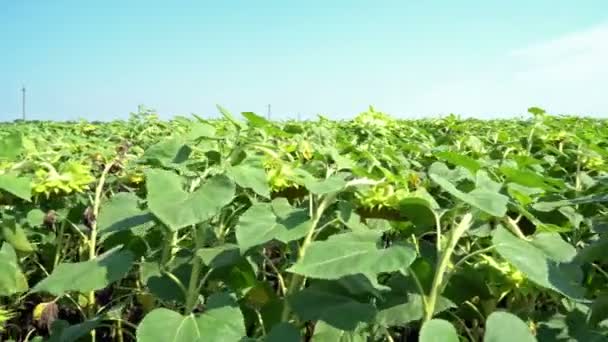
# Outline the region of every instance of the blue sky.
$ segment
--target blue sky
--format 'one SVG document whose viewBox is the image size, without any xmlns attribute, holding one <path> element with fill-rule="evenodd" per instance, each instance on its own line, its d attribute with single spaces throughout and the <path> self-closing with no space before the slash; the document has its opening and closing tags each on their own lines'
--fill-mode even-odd
<svg viewBox="0 0 608 342">
<path fill-rule="evenodd" d="M 60 120 L 82 118 L 97 120 L 124 118 L 141 104 L 157 109 L 163 117 L 196 113 L 206 116 L 216 115 L 215 104 L 221 104 L 234 112 L 249 111 L 264 113 L 269 102 L 275 118 L 311 117 L 320 113 L 336 118 L 351 117 L 371 105 L 399 117 L 416 117 L 454 112 L 468 116 L 491 117 L 523 114 L 528 106 L 540 106 L 556 113 L 574 113 L 608 116 L 608 0 L 566 1 L 554 0 L 518 1 L 360 1 L 354 0 L 310 1 L 117 1 L 30 0 L 26 1 L 1 1 L 0 6 L 0 120 L 12 120 L 20 115 L 20 84 L 25 83 L 28 90 L 28 113 L 30 118 Z"/>
</svg>

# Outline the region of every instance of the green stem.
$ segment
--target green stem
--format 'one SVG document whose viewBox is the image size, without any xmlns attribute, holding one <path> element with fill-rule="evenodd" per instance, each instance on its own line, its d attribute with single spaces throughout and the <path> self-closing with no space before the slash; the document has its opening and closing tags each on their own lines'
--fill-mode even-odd
<svg viewBox="0 0 608 342">
<path fill-rule="evenodd" d="M 312 221 L 311 226 L 302 244 L 298 250 L 298 256 L 296 262 L 300 260 L 304 257 L 308 247 L 313 240 L 315 230 L 325 210 L 334 199 L 336 195 L 329 195 L 323 199 L 312 216 Z M 285 292 L 285 297 L 297 289 L 301 287 L 305 280 L 305 277 L 297 274 L 292 274 L 288 288 Z M 286 322 L 289 318 L 291 310 L 288 303 L 285 302 L 282 313 L 282 321 Z M 310 201 L 312 207 L 313 200 Z"/>
<path fill-rule="evenodd" d="M 116 329 L 118 342 L 122 342 L 124 341 L 122 325 L 122 320 L 118 320 L 116 323 Z"/>
<path fill-rule="evenodd" d="M 581 172 L 581 148 L 580 143 L 577 148 L 577 153 L 576 170 L 575 189 L 577 193 L 581 191 L 581 176 L 580 178 Z"/>
<path fill-rule="evenodd" d="M 56 247 L 54 261 L 53 266 L 53 270 L 56 268 L 59 263 L 63 247 L 63 244 L 65 229 L 66 222 L 64 220 L 59 227 L 56 237 Z"/>
<path fill-rule="evenodd" d="M 90 237 L 88 241 L 89 260 L 92 260 L 96 258 L 97 233 L 97 220 L 101 203 L 101 198 L 107 175 L 115 162 L 114 160 L 106 165 L 100 177 L 95 193 L 93 205 L 93 221 L 90 228 L 91 228 Z M 88 303 L 89 318 L 93 318 L 96 314 L 95 293 L 94 291 L 90 291 L 88 295 Z M 95 342 L 96 338 L 96 331 L 94 328 L 90 333 L 92 342 Z"/>
<path fill-rule="evenodd" d="M 531 155 L 531 153 L 533 142 L 534 135 L 537 125 L 535 124 L 532 128 L 528 137 L 527 145 L 527 149 L 528 155 Z"/>
<path fill-rule="evenodd" d="M 187 292 L 186 303 L 186 314 L 191 314 L 197 304 L 199 295 L 199 282 L 200 276 L 202 269 L 202 263 L 200 258 L 195 255 L 193 259 L 193 265 L 189 283 Z M 200 238 L 195 224 L 192 227 L 192 233 L 194 234 L 195 246 L 195 252 L 201 248 L 203 243 Z"/>
<path fill-rule="evenodd" d="M 164 268 L 167 264 L 173 260 L 176 244 L 177 246 L 177 231 L 169 230 L 167 234 L 168 235 L 163 246 L 162 254 L 161 259 L 161 267 Z"/>
<path fill-rule="evenodd" d="M 427 307 L 427 304 L 428 306 L 426 295 L 423 286 L 415 272 L 410 268 L 409 267 L 409 271 L 412 276 L 412 277 L 421 297 L 422 301 L 423 307 Z"/>
<path fill-rule="evenodd" d="M 441 231 L 441 223 L 439 215 L 438 215 L 434 213 L 435 222 L 436 234 L 436 247 L 437 253 L 440 253 L 441 251 L 441 240 L 442 236 Z"/>
<path fill-rule="evenodd" d="M 452 230 L 448 243 L 444 251 L 441 253 L 435 275 L 432 284 L 425 308 L 425 314 L 423 323 L 431 320 L 434 314 L 437 299 L 443 290 L 444 277 L 452 255 L 457 243 L 464 233 L 470 228 L 472 217 L 471 213 L 467 213 L 457 227 Z"/>
</svg>

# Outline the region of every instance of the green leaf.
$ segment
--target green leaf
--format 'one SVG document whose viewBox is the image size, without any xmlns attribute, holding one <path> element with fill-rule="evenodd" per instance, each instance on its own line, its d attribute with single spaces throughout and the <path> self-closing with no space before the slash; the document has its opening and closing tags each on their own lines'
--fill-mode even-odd
<svg viewBox="0 0 608 342">
<path fill-rule="evenodd" d="M 302 338 L 301 339 L 300 333 L 296 327 L 291 324 L 287 323 L 280 323 L 275 325 L 266 337 L 265 342 L 300 342 Z"/>
<path fill-rule="evenodd" d="M 232 244 L 225 244 L 220 246 L 208 248 L 202 248 L 197 251 L 197 256 L 200 257 L 204 264 L 210 267 L 215 269 L 234 265 L 238 263 L 242 258 L 239 252 L 239 246 Z"/>
<path fill-rule="evenodd" d="M 377 275 L 386 272 L 394 272 L 408 267 L 416 257 L 415 251 L 408 247 L 396 245 L 386 249 L 380 249 L 374 241 L 360 239 L 362 235 L 352 232 L 330 236 L 329 240 L 312 242 L 309 246 L 304 256 L 287 270 L 290 272 L 313 278 L 326 279 L 338 279 L 348 275 L 363 274 L 375 283 Z"/>
<path fill-rule="evenodd" d="M 441 162 L 434 162 L 429 166 L 427 171 L 429 175 L 434 174 L 450 181 L 451 182 L 458 182 L 465 179 L 474 180 L 470 171 L 463 167 L 458 166 L 452 170 L 445 164 Z"/>
<path fill-rule="evenodd" d="M 46 215 L 42 210 L 38 209 L 34 209 L 29 211 L 27 215 L 26 220 L 30 227 L 36 227 L 40 226 L 44 223 L 44 219 Z"/>
<path fill-rule="evenodd" d="M 605 294 L 595 299 L 590 308 L 591 310 L 589 317 L 589 324 L 594 326 L 600 323 L 600 322 L 608 320 L 608 295 Z"/>
<path fill-rule="evenodd" d="M 14 132 L 6 136 L 0 138 L 0 160 L 4 159 L 7 160 L 13 160 L 17 158 L 21 153 L 23 149 L 23 139 L 21 133 L 18 132 Z"/>
<path fill-rule="evenodd" d="M 500 225 L 493 234 L 492 241 L 499 254 L 525 274 L 527 278 L 540 286 L 558 291 L 564 295 L 574 299 L 583 298 L 584 290 L 580 285 L 580 281 L 576 279 L 581 270 L 574 264 L 568 264 L 576 254 L 576 250 L 555 233 L 539 233 L 531 242 L 521 239 L 512 234 Z"/>
<path fill-rule="evenodd" d="M 372 304 L 358 301 L 348 296 L 323 289 L 321 286 L 311 286 L 290 296 L 288 299 L 290 306 L 302 321 L 317 320 L 323 321 L 334 327 L 339 329 L 352 331 L 361 323 L 367 323 L 372 321 L 376 313 L 376 309 Z"/>
<path fill-rule="evenodd" d="M 428 200 L 430 199 L 419 197 L 407 197 L 398 202 L 400 213 L 415 225 L 419 227 L 430 227 L 435 225 L 436 210 L 439 209 L 436 203 Z"/>
<path fill-rule="evenodd" d="M 460 200 L 476 208 L 496 217 L 502 217 L 506 214 L 508 201 L 508 197 L 496 192 L 486 190 L 486 189 L 477 188 L 468 193 L 463 192 L 458 189 L 451 183 L 447 180 L 435 174 L 431 174 L 430 176 L 433 181 L 439 185 L 446 191 Z"/>
<path fill-rule="evenodd" d="M 214 295 L 208 300 L 214 305 L 209 305 L 206 311 L 201 315 L 191 315 L 183 316 L 176 312 L 163 308 L 155 309 L 144 317 L 137 330 L 137 341 L 142 342 L 190 341 L 195 342 L 238 341 L 246 335 L 243 315 L 235 302 L 231 299 L 229 305 L 225 305 L 228 300 L 220 297 L 228 297 L 224 294 Z M 223 306 L 217 305 L 220 303 L 224 304 Z"/>
<path fill-rule="evenodd" d="M 263 117 L 256 114 L 252 112 L 245 112 L 241 113 L 241 115 L 246 118 L 249 123 L 254 127 L 259 127 L 272 126 L 272 123 Z"/>
<path fill-rule="evenodd" d="M 118 193 L 101 206 L 98 221 L 99 236 L 103 238 L 110 234 L 126 230 L 131 230 L 136 236 L 143 236 L 154 224 L 154 216 L 148 211 L 139 208 L 139 198 L 133 193 Z"/>
<path fill-rule="evenodd" d="M 192 140 L 197 140 L 201 138 L 215 138 L 216 134 L 216 130 L 214 126 L 208 123 L 204 122 L 197 122 L 192 124 L 192 126 L 187 136 L 187 139 Z"/>
<path fill-rule="evenodd" d="M 337 192 L 345 188 L 347 182 L 342 178 L 335 175 L 323 180 L 306 180 L 305 186 L 310 192 L 314 194 L 319 195 L 327 194 Z"/>
<path fill-rule="evenodd" d="M 544 193 L 544 189 L 526 187 L 522 185 L 515 183 L 507 183 L 507 190 L 510 196 L 519 202 L 521 205 L 526 206 L 534 202 L 533 196 L 540 195 Z"/>
<path fill-rule="evenodd" d="M 480 171 L 476 173 L 476 179 L 475 184 L 476 188 L 486 190 L 490 192 L 494 192 L 496 193 L 500 192 L 501 188 L 502 188 L 502 184 L 494 181 L 492 178 L 490 178 L 487 172 L 483 170 L 480 170 Z"/>
<path fill-rule="evenodd" d="M 70 342 L 79 341 L 82 337 L 86 336 L 89 332 L 96 328 L 102 323 L 103 319 L 99 318 L 95 318 L 78 324 L 71 325 L 67 322 L 62 320 L 58 320 L 53 323 L 51 330 L 51 335 L 47 341 L 48 342 Z"/>
<path fill-rule="evenodd" d="M 22 272 L 19 265 L 16 253 L 12 246 L 5 242 L 0 250 L 0 296 L 8 296 L 27 291 L 29 287 L 25 276 Z"/>
<path fill-rule="evenodd" d="M 152 160 L 157 162 L 163 166 L 168 166 L 172 164 L 179 164 L 185 162 L 189 157 L 192 151 L 181 139 L 169 139 L 168 140 L 162 141 L 148 148 L 142 157 L 147 160 Z"/>
<path fill-rule="evenodd" d="M 196 191 L 189 193 L 183 190 L 181 177 L 170 171 L 152 169 L 146 172 L 147 182 L 146 181 L 148 206 L 151 212 L 163 223 L 173 230 L 177 230 L 185 227 L 206 221 L 220 212 L 223 207 L 231 202 L 235 193 L 235 184 L 225 176 L 215 176 L 209 179 Z"/>
<path fill-rule="evenodd" d="M 235 229 L 236 233 L 236 239 L 243 254 L 251 248 L 275 239 L 285 243 L 304 237 L 309 230 L 310 222 L 305 211 L 292 209 L 285 199 L 276 199 L 271 203 L 258 203 L 253 205 L 241 216 Z"/>
<path fill-rule="evenodd" d="M 424 308 L 423 299 L 421 295 L 414 293 L 409 293 L 405 294 L 395 293 L 386 295 L 386 299 L 379 304 L 379 311 L 376 317 L 375 323 L 385 327 L 402 326 L 415 321 L 422 319 L 424 314 Z M 434 313 L 437 314 L 456 306 L 453 303 L 444 297 L 439 297 L 436 304 Z"/>
<path fill-rule="evenodd" d="M 356 212 L 353 203 L 346 201 L 339 201 L 337 214 L 338 218 L 345 226 L 354 231 L 365 231 L 369 229 L 362 221 L 360 216 Z"/>
<path fill-rule="evenodd" d="M 1 230 L 4 240 L 11 244 L 16 250 L 21 252 L 28 253 L 33 252 L 35 249 L 33 245 L 29 241 L 25 232 L 20 225 L 18 225 L 13 219 L 9 219 L 4 221 L 0 222 L 1 226 Z"/>
<path fill-rule="evenodd" d="M 121 250 L 117 247 L 91 260 L 77 263 L 63 263 L 58 265 L 51 275 L 41 281 L 33 288 L 33 292 L 46 292 L 56 296 L 60 296 L 67 292 L 74 291 L 85 293 L 102 289 L 114 282 L 123 278 L 130 271 L 133 261 L 133 254 L 127 250 Z"/>
<path fill-rule="evenodd" d="M 17 197 L 27 201 L 31 201 L 31 180 L 26 177 L 19 177 L 13 174 L 0 174 L 0 189 L 9 193 Z"/>
<path fill-rule="evenodd" d="M 236 119 L 228 110 L 217 104 L 217 108 L 224 117 L 225 118 L 230 122 L 238 129 L 243 129 L 246 127 L 245 126 L 241 121 Z"/>
<path fill-rule="evenodd" d="M 484 337 L 484 342 L 509 342 L 513 341 L 522 342 L 536 342 L 536 338 L 532 334 L 526 323 L 514 315 L 506 312 L 493 312 L 488 318 L 486 322 L 486 331 Z"/>
<path fill-rule="evenodd" d="M 420 333 L 419 342 L 459 342 L 460 340 L 457 332 L 454 326 L 449 322 L 445 320 L 441 319 L 432 319 L 423 324 Z"/>
<path fill-rule="evenodd" d="M 556 191 L 565 187 L 563 180 L 556 179 L 540 175 L 532 171 L 505 166 L 501 166 L 500 170 L 507 178 L 507 180 L 530 188 L 537 188 L 550 191 Z"/>
<path fill-rule="evenodd" d="M 315 330 L 311 341 L 320 342 L 367 342 L 368 334 L 363 331 L 346 331 L 332 327 L 332 326 L 320 320 L 315 326 Z M 362 328 L 357 330 L 363 330 Z"/>
<path fill-rule="evenodd" d="M 228 170 L 228 176 L 236 182 L 241 188 L 250 188 L 257 194 L 266 198 L 270 198 L 270 192 L 265 170 L 261 164 L 261 161 L 256 159 L 247 159 L 235 166 L 231 166 Z"/>
<path fill-rule="evenodd" d="M 458 166 L 461 166 L 467 169 L 473 174 L 474 174 L 481 168 L 481 164 L 477 160 L 470 157 L 466 155 L 450 151 L 442 151 L 440 152 L 436 152 L 435 155 L 438 159 L 446 161 L 451 164 Z"/>
<path fill-rule="evenodd" d="M 608 202 L 608 195 L 602 194 L 597 195 L 593 195 L 585 196 L 573 199 L 562 200 L 558 201 L 546 202 L 540 202 L 533 205 L 533 209 L 540 211 L 548 212 L 564 206 L 573 205 L 589 204 L 598 203 L 603 203 Z"/>
</svg>

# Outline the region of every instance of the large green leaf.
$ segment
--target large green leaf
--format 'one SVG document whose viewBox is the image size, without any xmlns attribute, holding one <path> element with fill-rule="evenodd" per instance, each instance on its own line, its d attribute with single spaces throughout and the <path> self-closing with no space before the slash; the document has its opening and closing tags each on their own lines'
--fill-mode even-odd
<svg viewBox="0 0 608 342">
<path fill-rule="evenodd" d="M 246 128 L 246 127 L 243 122 L 237 119 L 226 109 L 219 105 L 216 105 L 217 108 L 224 117 L 225 118 L 230 122 L 238 129 L 242 129 Z"/>
<path fill-rule="evenodd" d="M 436 174 L 431 174 L 430 176 L 433 181 L 439 185 L 446 191 L 460 200 L 476 208 L 496 217 L 503 217 L 506 213 L 507 209 L 508 197 L 496 192 L 481 188 L 477 188 L 468 193 L 462 192 L 446 179 Z"/>
<path fill-rule="evenodd" d="M 187 135 L 187 139 L 193 140 L 197 140 L 201 138 L 215 138 L 216 130 L 214 126 L 209 123 L 205 122 L 194 122 L 191 126 L 189 133 Z"/>
<path fill-rule="evenodd" d="M 170 171 L 153 169 L 146 172 L 148 193 L 147 197 L 149 210 L 173 231 L 191 225 L 203 222 L 218 214 L 221 209 L 232 201 L 235 191 L 235 185 L 230 179 L 224 176 L 215 176 L 207 180 L 202 186 L 192 193 L 184 191 L 181 177 Z"/>
<path fill-rule="evenodd" d="M 484 337 L 484 342 L 509 342 L 513 341 L 522 342 L 536 342 L 536 338 L 532 334 L 526 323 L 514 315 L 506 312 L 493 312 L 488 318 L 486 322 L 486 331 Z"/>
<path fill-rule="evenodd" d="M 399 296 L 389 294 L 385 300 L 380 303 L 379 311 L 376 317 L 375 322 L 385 327 L 402 326 L 414 321 L 422 319 L 424 314 L 424 306 L 421 294 L 409 293 L 403 296 Z M 439 297 L 436 304 L 434 313 L 437 314 L 445 310 L 455 307 L 454 303 L 443 297 Z"/>
<path fill-rule="evenodd" d="M 263 197 L 270 198 L 270 192 L 266 173 L 260 160 L 252 159 L 247 159 L 235 166 L 231 166 L 228 170 L 228 176 L 234 180 L 240 187 L 247 188 L 251 188 L 254 192 Z"/>
<path fill-rule="evenodd" d="M 455 183 L 465 179 L 474 180 L 473 175 L 469 170 L 461 166 L 458 166 L 452 170 L 445 164 L 441 162 L 434 162 L 429 166 L 427 171 L 429 175 L 434 174 L 440 177 L 448 180 Z"/>
<path fill-rule="evenodd" d="M 275 325 L 266 337 L 265 342 L 300 342 L 302 338 L 301 339 L 300 333 L 296 327 L 291 324 L 287 323 L 281 323 L 276 325 Z"/>
<path fill-rule="evenodd" d="M 177 139 L 167 139 L 169 140 L 162 141 L 148 148 L 144 153 L 143 158 L 155 161 L 164 166 L 168 166 L 172 164 L 179 164 L 185 162 L 192 152 L 191 148 L 184 144 L 183 140 Z"/>
<path fill-rule="evenodd" d="M 378 313 L 375 319 L 375 324 L 385 327 L 403 326 L 422 319 L 424 314 L 424 308 L 423 299 L 419 292 L 412 277 L 406 277 L 400 273 L 396 273 L 386 282 L 390 290 L 381 292 L 381 299 L 377 300 Z M 438 296 L 434 314 L 438 314 L 446 310 L 455 307 L 454 303 L 444 297 Z M 415 263 L 407 272 L 416 273 L 419 279 L 424 282 L 424 274 L 420 272 Z M 431 273 L 428 277 L 432 277 Z M 419 258 L 418 261 L 423 261 Z"/>
<path fill-rule="evenodd" d="M 53 323 L 52 328 L 51 335 L 47 341 L 48 342 L 70 342 L 79 341 L 82 337 L 86 336 L 89 332 L 96 328 L 102 323 L 103 319 L 98 317 L 75 325 L 71 325 L 67 322 L 62 320 L 58 320 Z"/>
<path fill-rule="evenodd" d="M 9 174 L 0 174 L 0 189 L 9 193 L 19 198 L 29 201 L 31 200 L 31 180 L 26 177 L 19 177 L 13 174 L 7 173 Z"/>
<path fill-rule="evenodd" d="M 34 246 L 29 242 L 28 238 L 24 229 L 13 219 L 7 219 L 3 221 L 0 221 L 0 225 L 3 239 L 11 244 L 16 250 L 22 252 L 27 253 L 31 252 L 35 250 Z"/>
<path fill-rule="evenodd" d="M 49 276 L 38 283 L 33 289 L 34 292 L 47 292 L 56 296 L 60 296 L 67 292 L 74 291 L 85 293 L 96 290 L 102 289 L 114 282 L 123 278 L 130 271 L 133 261 L 133 255 L 130 251 L 121 249 L 117 247 L 89 261 L 74 263 L 65 263 L 59 264 L 55 270 Z"/>
<path fill-rule="evenodd" d="M 21 133 L 17 132 L 14 132 L 6 136 L 0 137 L 0 160 L 4 159 L 7 160 L 13 160 L 20 155 L 23 149 L 23 139 Z"/>
<path fill-rule="evenodd" d="M 434 226 L 436 222 L 436 210 L 439 209 L 436 202 L 428 198 L 420 197 L 406 197 L 399 202 L 399 208 L 401 215 L 405 217 L 415 225 L 422 228 L 427 227 Z"/>
<path fill-rule="evenodd" d="M 103 237 L 107 235 L 125 230 L 131 230 L 135 235 L 142 236 L 146 233 L 146 231 L 154 225 L 154 216 L 148 211 L 139 208 L 139 199 L 134 193 L 118 193 L 101 206 L 98 222 L 99 236 Z"/>
<path fill-rule="evenodd" d="M 287 270 L 290 272 L 313 278 L 328 279 L 338 279 L 349 275 L 362 274 L 368 277 L 374 283 L 377 275 L 386 272 L 392 272 L 407 268 L 414 260 L 416 256 L 415 251 L 409 247 L 396 245 L 386 249 L 378 248 L 376 242 L 368 239 L 362 239 L 362 235 L 352 232 L 332 236 L 326 241 L 316 241 L 310 244 L 305 255 Z"/>
<path fill-rule="evenodd" d="M 509 181 L 528 187 L 541 189 L 549 191 L 556 191 L 565 186 L 562 180 L 552 178 L 544 176 L 529 170 L 521 169 L 517 169 L 512 167 L 506 166 L 501 166 L 500 170 L 507 178 Z"/>
<path fill-rule="evenodd" d="M 356 331 L 347 331 L 332 327 L 332 326 L 322 321 L 315 324 L 315 330 L 311 341 L 318 342 L 367 342 L 368 334 L 361 329 L 359 329 Z"/>
<path fill-rule="evenodd" d="M 573 260 L 576 254 L 576 250 L 555 233 L 539 233 L 531 242 L 521 239 L 512 234 L 500 225 L 493 234 L 492 241 L 499 254 L 526 275 L 528 279 L 543 287 L 555 290 L 571 298 L 579 299 L 583 296 L 584 290 L 580 285 L 580 268 L 568 262 Z"/>
<path fill-rule="evenodd" d="M 238 246 L 233 244 L 225 244 L 220 246 L 200 249 L 197 252 L 197 256 L 200 257 L 204 264 L 210 267 L 215 269 L 224 267 L 231 266 L 238 263 L 242 258 L 240 254 Z"/>
<path fill-rule="evenodd" d="M 473 175 L 481 168 L 481 164 L 477 160 L 470 157 L 466 155 L 455 152 L 449 151 L 442 151 L 440 152 L 436 152 L 435 155 L 439 159 L 440 159 L 457 166 L 461 166 L 469 170 Z"/>
<path fill-rule="evenodd" d="M 0 250 L 0 296 L 10 296 L 17 293 L 23 292 L 28 290 L 28 285 L 26 277 L 22 272 L 19 265 L 16 253 L 12 246 L 5 242 Z"/>
<path fill-rule="evenodd" d="M 420 331 L 419 342 L 459 342 L 460 340 L 457 332 L 454 326 L 449 322 L 445 320 L 441 319 L 433 319 L 424 323 Z"/>
<path fill-rule="evenodd" d="M 209 303 L 206 311 L 200 315 L 191 314 L 186 316 L 171 310 L 163 308 L 156 309 L 144 317 L 137 330 L 137 341 L 142 342 L 189 341 L 195 342 L 234 341 L 240 341 L 246 334 L 243 316 L 237 305 L 233 301 L 227 306 L 228 299 L 218 298 L 228 296 L 220 293 L 209 299 L 210 302 L 215 302 L 219 304 Z"/>
<path fill-rule="evenodd" d="M 323 321 L 338 329 L 352 331 L 361 323 L 367 323 L 372 321 L 376 313 L 376 309 L 372 304 L 359 301 L 345 294 L 336 293 L 320 286 L 313 286 L 305 289 L 294 294 L 289 297 L 289 305 L 298 316 L 304 321 L 312 320 L 316 321 L 318 320 Z"/>
<path fill-rule="evenodd" d="M 276 199 L 271 203 L 257 203 L 250 207 L 239 219 L 236 229 L 236 239 L 243 254 L 251 248 L 275 239 L 284 243 L 304 237 L 310 228 L 310 222 L 305 210 L 298 210 L 291 208 L 285 199 Z"/>
<path fill-rule="evenodd" d="M 326 179 L 320 180 L 312 179 L 306 181 L 306 188 L 312 193 L 318 195 L 328 194 L 330 193 L 337 192 L 345 188 L 347 182 L 342 178 L 338 176 L 334 175 Z"/>
</svg>

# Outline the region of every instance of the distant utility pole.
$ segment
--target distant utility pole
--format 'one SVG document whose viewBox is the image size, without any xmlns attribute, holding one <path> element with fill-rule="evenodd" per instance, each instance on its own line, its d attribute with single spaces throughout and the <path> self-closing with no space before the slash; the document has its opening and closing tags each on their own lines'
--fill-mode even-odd
<svg viewBox="0 0 608 342">
<path fill-rule="evenodd" d="M 22 118 L 25 122 L 26 118 L 26 90 L 25 85 L 23 85 L 21 90 L 22 92 Z"/>
<path fill-rule="evenodd" d="M 267 107 L 268 108 L 267 111 L 267 119 L 270 120 L 271 118 L 271 104 L 268 104 Z"/>
<path fill-rule="evenodd" d="M 301 121 L 301 114 L 299 111 L 297 114 L 297 121 Z"/>
</svg>

